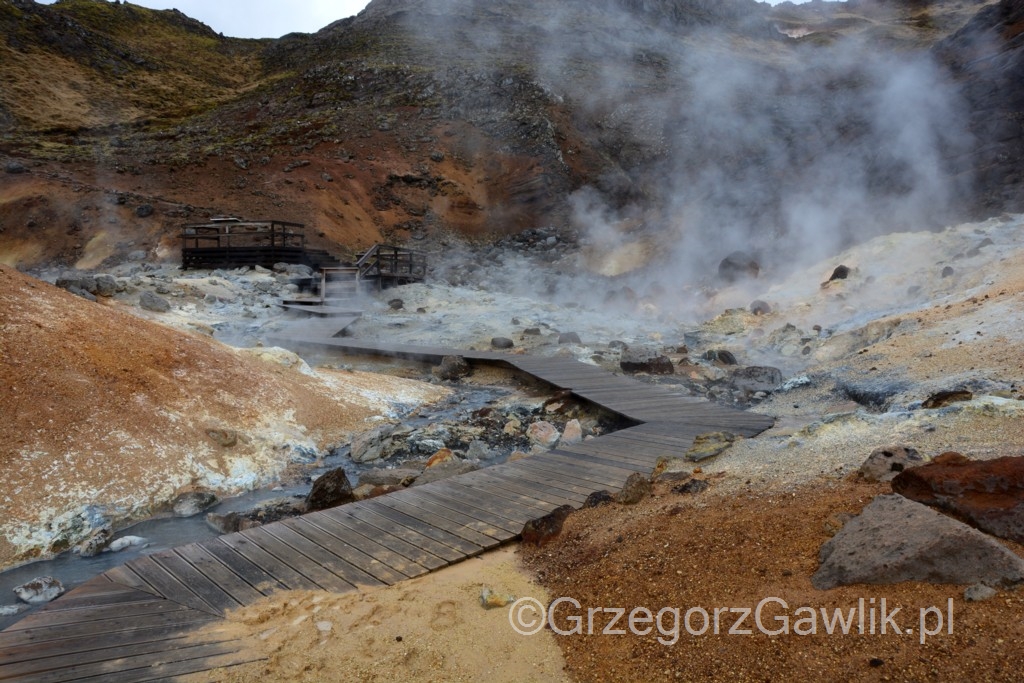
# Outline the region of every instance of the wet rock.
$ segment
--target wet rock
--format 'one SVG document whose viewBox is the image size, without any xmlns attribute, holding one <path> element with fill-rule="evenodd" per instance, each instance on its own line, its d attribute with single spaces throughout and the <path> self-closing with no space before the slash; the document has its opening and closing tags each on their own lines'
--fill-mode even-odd
<svg viewBox="0 0 1024 683">
<path fill-rule="evenodd" d="M 607 490 L 601 490 L 590 493 L 583 504 L 583 508 L 592 508 L 615 502 L 614 496 Z"/>
<path fill-rule="evenodd" d="M 783 381 L 782 373 L 778 368 L 767 366 L 750 366 L 736 369 L 731 375 L 730 384 L 735 390 L 743 392 L 754 393 L 761 391 L 770 392 L 779 387 Z"/>
<path fill-rule="evenodd" d="M 699 462 L 717 455 L 730 448 L 737 439 L 737 435 L 727 432 L 710 432 L 697 435 L 692 445 L 683 457 L 692 462 Z"/>
<path fill-rule="evenodd" d="M 829 282 L 837 280 L 844 280 L 848 278 L 851 272 L 850 268 L 844 265 L 838 265 L 833 271 L 829 278 Z"/>
<path fill-rule="evenodd" d="M 498 349 L 509 349 L 514 347 L 514 343 L 511 339 L 504 337 L 493 337 L 491 340 L 491 347 Z"/>
<path fill-rule="evenodd" d="M 327 472 L 315 480 L 305 500 L 306 509 L 311 512 L 330 508 L 352 502 L 354 498 L 351 484 L 344 469 L 340 467 Z"/>
<path fill-rule="evenodd" d="M 627 479 L 622 488 L 615 497 L 617 503 L 629 505 L 636 504 L 650 495 L 651 491 L 651 486 L 650 479 L 646 476 L 638 472 L 634 472 Z"/>
<path fill-rule="evenodd" d="M 172 503 L 172 510 L 175 517 L 185 518 L 194 516 L 217 503 L 218 499 L 213 493 L 204 491 L 193 491 L 181 494 L 174 499 Z"/>
<path fill-rule="evenodd" d="M 247 529 L 262 526 L 259 522 L 252 520 L 245 516 L 237 512 L 230 512 L 225 514 L 213 513 L 207 513 L 206 518 L 207 525 L 215 531 L 221 534 L 226 534 L 233 533 Z"/>
<path fill-rule="evenodd" d="M 891 494 L 878 496 L 819 550 L 819 568 L 812 577 L 812 585 L 821 590 L 858 583 L 887 584 L 909 581 L 963 584 L 982 582 L 992 586 L 1011 587 L 1024 581 L 1024 561 L 995 540 L 960 522 L 901 496 Z"/>
<path fill-rule="evenodd" d="M 474 471 L 480 469 L 478 464 L 456 458 L 454 460 L 427 468 L 423 472 L 412 485 L 414 487 L 445 479 L 446 478 Z"/>
<path fill-rule="evenodd" d="M 932 395 L 922 403 L 922 408 L 929 409 L 934 409 L 948 406 L 953 403 L 960 402 L 969 401 L 973 399 L 973 393 L 966 390 L 951 390 L 947 391 L 941 391 Z"/>
<path fill-rule="evenodd" d="M 154 207 L 149 204 L 142 204 L 136 208 L 135 212 L 137 217 L 144 218 L 153 215 L 154 211 Z"/>
<path fill-rule="evenodd" d="M 140 536 L 129 535 L 120 537 L 110 542 L 105 550 L 111 552 L 119 552 L 130 547 L 146 547 L 149 543 L 148 539 Z"/>
<path fill-rule="evenodd" d="M 23 612 L 30 608 L 25 604 L 13 604 L 11 605 L 0 605 L 0 617 L 14 616 Z"/>
<path fill-rule="evenodd" d="M 521 539 L 524 544 L 530 544 L 542 547 L 556 538 L 561 532 L 565 521 L 573 511 L 572 505 L 564 505 L 543 516 L 526 522 L 521 533 Z"/>
<path fill-rule="evenodd" d="M 620 361 L 620 368 L 625 372 L 633 374 L 643 372 L 651 374 L 674 374 L 675 368 L 671 360 L 666 356 L 653 349 L 645 348 L 637 348 L 635 349 L 624 349 L 621 354 Z"/>
<path fill-rule="evenodd" d="M 726 282 L 731 283 L 745 279 L 753 279 L 758 277 L 760 266 L 753 257 L 742 251 L 734 251 L 721 261 L 718 268 L 718 274 L 720 278 Z"/>
<path fill-rule="evenodd" d="M 701 493 L 709 488 L 710 484 L 706 480 L 693 478 L 682 484 L 673 488 L 672 491 L 678 494 L 696 494 Z"/>
<path fill-rule="evenodd" d="M 363 463 L 380 459 L 384 456 L 385 450 L 390 444 L 390 438 L 395 430 L 395 425 L 385 424 L 356 435 L 352 441 L 350 449 L 350 457 L 352 461 Z"/>
<path fill-rule="evenodd" d="M 442 448 L 435 452 L 427 461 L 425 465 L 427 469 L 437 466 L 453 462 L 457 459 L 452 449 Z"/>
<path fill-rule="evenodd" d="M 439 379 L 446 381 L 454 381 L 471 374 L 471 367 L 463 356 L 445 356 L 437 367 L 432 369 L 432 374 Z"/>
<path fill-rule="evenodd" d="M 1024 542 L 1024 456 L 1007 456 L 989 460 L 971 460 L 957 453 L 944 453 L 927 464 L 905 470 L 892 481 L 893 491 L 907 498 L 952 513 L 972 526 L 991 534 L 1018 542 Z"/>
<path fill-rule="evenodd" d="M 559 344 L 582 344 L 581 339 L 576 332 L 567 332 L 559 334 L 557 342 Z"/>
<path fill-rule="evenodd" d="M 539 421 L 531 424 L 527 429 L 527 436 L 531 443 L 535 444 L 544 448 L 552 448 L 557 442 L 560 437 L 558 430 L 550 423 L 546 421 Z"/>
<path fill-rule="evenodd" d="M 772 310 L 769 304 L 761 300 L 755 300 L 750 304 L 749 309 L 752 314 L 758 316 L 766 315 L 770 314 Z"/>
<path fill-rule="evenodd" d="M 977 583 L 966 588 L 964 592 L 964 600 L 970 602 L 979 602 L 989 600 L 997 595 L 998 591 L 982 583 Z"/>
<path fill-rule="evenodd" d="M 103 552 L 110 542 L 112 535 L 110 528 L 100 528 L 95 530 L 83 541 L 76 546 L 75 551 L 82 557 L 93 557 Z"/>
<path fill-rule="evenodd" d="M 360 485 L 367 484 L 373 486 L 408 486 L 412 484 L 420 474 L 420 470 L 407 467 L 401 467 L 392 469 L 375 469 L 360 473 L 359 480 Z"/>
<path fill-rule="evenodd" d="M 65 592 L 65 588 L 59 580 L 49 576 L 43 576 L 34 579 L 13 589 L 17 597 L 24 602 L 30 604 L 42 604 L 54 600 Z"/>
<path fill-rule="evenodd" d="M 388 304 L 391 310 L 400 310 L 404 308 L 404 304 L 403 300 L 399 298 L 388 300 Z"/>
<path fill-rule="evenodd" d="M 171 307 L 170 303 L 165 299 L 154 293 L 148 290 L 144 290 L 141 294 L 139 300 L 139 305 L 142 309 L 154 312 L 163 313 L 170 311 Z"/>
<path fill-rule="evenodd" d="M 901 472 L 908 468 L 923 464 L 923 459 L 915 448 L 896 445 L 877 449 L 873 451 L 859 469 L 860 476 L 867 481 L 878 482 L 886 482 L 891 481 Z"/>
<path fill-rule="evenodd" d="M 703 359 L 722 365 L 737 365 L 737 360 L 734 354 L 727 350 L 721 349 L 707 350 L 703 355 Z"/>
</svg>

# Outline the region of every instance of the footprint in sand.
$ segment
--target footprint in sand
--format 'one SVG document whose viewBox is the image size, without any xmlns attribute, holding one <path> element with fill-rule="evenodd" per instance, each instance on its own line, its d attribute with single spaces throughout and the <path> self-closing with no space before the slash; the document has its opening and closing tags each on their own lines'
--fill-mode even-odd
<svg viewBox="0 0 1024 683">
<path fill-rule="evenodd" d="M 460 621 L 458 615 L 456 603 L 450 600 L 439 602 L 434 608 L 433 615 L 430 621 L 430 626 L 436 631 L 448 629 L 456 625 Z"/>
</svg>

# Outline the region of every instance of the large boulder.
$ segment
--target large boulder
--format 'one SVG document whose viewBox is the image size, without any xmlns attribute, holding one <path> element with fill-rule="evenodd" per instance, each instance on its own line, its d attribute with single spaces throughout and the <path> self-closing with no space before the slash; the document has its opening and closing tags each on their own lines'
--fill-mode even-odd
<svg viewBox="0 0 1024 683">
<path fill-rule="evenodd" d="M 819 552 L 819 568 L 812 577 L 812 586 L 824 590 L 848 584 L 889 584 L 908 581 L 961 584 L 983 583 L 990 586 L 1011 587 L 1024 581 L 1024 560 L 990 537 L 960 522 L 901 496 L 889 494 L 876 497 L 858 516 L 848 521 L 837 534 L 823 545 Z"/>
<path fill-rule="evenodd" d="M 305 500 L 307 510 L 311 512 L 331 508 L 354 501 L 353 490 L 344 468 L 337 468 L 327 472 L 316 479 Z"/>
<path fill-rule="evenodd" d="M 527 436 L 530 442 L 543 448 L 553 448 L 561 436 L 555 426 L 546 421 L 538 421 L 531 424 L 527 430 Z"/>
<path fill-rule="evenodd" d="M 1024 457 L 1009 456 L 988 460 L 971 460 L 958 453 L 944 453 L 928 464 L 904 470 L 892 480 L 892 487 L 895 492 L 905 497 L 952 513 L 961 519 L 985 532 L 1018 542 L 1024 542 Z"/>
<path fill-rule="evenodd" d="M 139 300 L 139 306 L 145 310 L 161 313 L 170 311 L 171 307 L 170 303 L 165 299 L 154 293 L 148 290 L 144 290 L 140 295 Z"/>
<path fill-rule="evenodd" d="M 432 369 L 432 374 L 439 379 L 447 381 L 454 381 L 471 374 L 471 367 L 463 356 L 444 356 L 439 366 Z"/>
</svg>

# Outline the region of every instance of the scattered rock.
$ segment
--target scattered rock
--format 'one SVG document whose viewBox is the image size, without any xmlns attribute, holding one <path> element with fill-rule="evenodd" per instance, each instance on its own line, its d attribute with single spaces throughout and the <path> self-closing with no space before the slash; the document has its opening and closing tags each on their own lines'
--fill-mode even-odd
<svg viewBox="0 0 1024 683">
<path fill-rule="evenodd" d="M 696 494 L 701 493 L 709 488 L 710 484 L 706 480 L 694 478 L 680 485 L 673 488 L 672 491 L 678 494 Z"/>
<path fill-rule="evenodd" d="M 593 508 L 601 505 L 615 502 L 614 496 L 607 490 L 601 490 L 590 493 L 583 504 L 583 508 Z"/>
<path fill-rule="evenodd" d="M 562 505 L 546 515 L 526 522 L 521 533 L 521 539 L 524 544 L 531 544 L 542 547 L 557 537 L 561 532 L 565 519 L 574 511 L 571 505 Z"/>
<path fill-rule="evenodd" d="M 837 280 L 844 280 L 848 278 L 851 272 L 850 268 L 844 265 L 838 265 L 833 271 L 829 278 L 829 282 Z"/>
<path fill-rule="evenodd" d="M 552 448 L 557 442 L 560 437 L 558 430 L 550 423 L 546 421 L 538 421 L 531 424 L 527 429 L 527 436 L 531 443 L 535 444 L 544 448 Z"/>
<path fill-rule="evenodd" d="M 522 428 L 522 424 L 520 420 L 516 418 L 510 418 L 505 424 L 502 431 L 504 435 L 515 436 Z"/>
<path fill-rule="evenodd" d="M 964 524 L 901 496 L 889 494 L 878 496 L 819 550 L 819 568 L 812 577 L 812 585 L 821 590 L 858 583 L 887 584 L 909 581 L 962 584 L 982 582 L 1003 587 L 1013 586 L 1024 580 L 1024 561 L 995 540 Z"/>
<path fill-rule="evenodd" d="M 207 525 L 220 534 L 228 534 L 260 526 L 259 522 L 252 520 L 237 512 L 230 512 L 225 514 L 211 513 L 207 513 L 206 518 Z"/>
<path fill-rule="evenodd" d="M 911 447 L 897 445 L 877 449 L 873 451 L 859 469 L 860 476 L 867 481 L 878 482 L 886 482 L 891 481 L 901 472 L 908 468 L 923 464 L 923 459 L 919 454 L 917 450 Z"/>
<path fill-rule="evenodd" d="M 582 344 L 581 339 L 576 332 L 567 332 L 559 334 L 557 342 L 559 344 Z"/>
<path fill-rule="evenodd" d="M 718 274 L 720 278 L 726 282 L 731 283 L 744 279 L 753 279 L 758 277 L 760 268 L 758 263 L 748 254 L 742 251 L 734 251 L 721 261 L 718 268 Z"/>
<path fill-rule="evenodd" d="M 11 605 L 4 605 L 0 606 L 0 617 L 14 616 L 23 612 L 30 608 L 25 604 L 13 604 Z"/>
<path fill-rule="evenodd" d="M 356 435 L 353 439 L 350 448 L 350 457 L 352 461 L 361 463 L 374 461 L 382 458 L 386 448 L 390 443 L 390 438 L 395 430 L 395 426 L 390 424 L 384 424 Z"/>
<path fill-rule="evenodd" d="M 363 472 L 359 475 L 359 481 L 360 485 L 367 484 L 374 486 L 408 486 L 412 484 L 420 474 L 420 470 L 408 467 L 399 467 L 392 469 L 383 469 L 379 468 L 370 470 Z"/>
<path fill-rule="evenodd" d="M 627 505 L 636 504 L 650 495 L 651 491 L 651 486 L 650 479 L 646 476 L 638 472 L 634 472 L 627 479 L 621 490 L 615 497 L 616 502 Z"/>
<path fill-rule="evenodd" d="M 144 218 L 153 215 L 154 211 L 154 207 L 149 204 L 142 204 L 136 208 L 135 212 L 137 217 Z"/>
<path fill-rule="evenodd" d="M 979 602 L 989 600 L 997 595 L 998 591 L 982 583 L 977 583 L 966 588 L 964 592 L 964 600 L 970 602 Z"/>
<path fill-rule="evenodd" d="M 149 542 L 147 538 L 132 535 L 128 535 L 116 539 L 110 542 L 105 551 L 114 552 L 118 552 L 129 547 L 146 547 Z"/>
<path fill-rule="evenodd" d="M 388 301 L 389 307 L 393 310 L 399 310 L 403 309 L 404 305 L 403 300 L 399 298 L 395 298 Z"/>
<path fill-rule="evenodd" d="M 93 557 L 103 552 L 109 543 L 112 536 L 110 528 L 100 528 L 93 531 L 86 539 L 76 546 L 76 552 L 82 557 Z"/>
<path fill-rule="evenodd" d="M 167 300 L 148 290 L 144 290 L 141 294 L 139 300 L 139 306 L 145 310 L 154 312 L 163 313 L 170 311 L 171 305 Z"/>
<path fill-rule="evenodd" d="M 13 589 L 18 598 L 24 602 L 30 604 L 41 604 L 49 602 L 57 598 L 65 592 L 63 584 L 58 580 L 49 576 L 38 577 Z"/>
<path fill-rule="evenodd" d="M 769 304 L 761 300 L 755 300 L 750 304 L 749 309 L 752 314 L 758 316 L 766 315 L 770 314 L 772 310 Z"/>
<path fill-rule="evenodd" d="M 620 359 L 620 367 L 625 372 L 633 374 L 643 372 L 651 374 L 674 374 L 675 368 L 671 360 L 666 356 L 654 350 L 647 348 L 638 348 L 634 349 L 623 349 Z"/>
<path fill-rule="evenodd" d="M 218 499 L 213 493 L 204 491 L 193 491 L 181 494 L 176 497 L 172 503 L 172 510 L 175 517 L 185 518 L 194 516 L 217 503 Z"/>
<path fill-rule="evenodd" d="M 27 168 L 21 162 L 15 161 L 10 161 L 6 163 L 4 168 L 6 173 L 13 174 L 21 174 L 27 172 Z"/>
<path fill-rule="evenodd" d="M 628 350 L 629 348 L 628 344 L 620 340 L 613 340 L 608 343 L 609 349 L 613 349 L 623 351 Z"/>
<path fill-rule="evenodd" d="M 941 277 L 946 278 L 952 276 L 955 272 L 954 268 L 950 266 L 945 266 L 941 272 Z"/>
<path fill-rule="evenodd" d="M 96 291 L 94 292 L 97 296 L 110 297 L 114 296 L 118 289 L 118 284 L 116 278 L 108 274 L 100 274 L 95 277 L 95 283 Z"/>
<path fill-rule="evenodd" d="M 352 502 L 354 498 L 351 484 L 344 469 L 340 467 L 329 471 L 317 478 L 314 482 L 305 500 L 306 509 L 311 512 L 330 508 Z"/>
<path fill-rule="evenodd" d="M 525 336 L 538 336 L 542 333 L 539 327 L 532 327 L 530 328 L 525 328 L 522 333 Z"/>
<path fill-rule="evenodd" d="M 563 430 L 560 441 L 560 445 L 573 445 L 581 442 L 583 438 L 582 428 L 578 419 L 572 419 L 567 421 Z"/>
<path fill-rule="evenodd" d="M 471 374 L 471 367 L 463 356 L 446 356 L 442 358 L 440 365 L 432 369 L 432 374 L 439 379 L 446 381 L 454 381 Z"/>
<path fill-rule="evenodd" d="M 950 512 L 978 529 L 997 536 L 1024 543 L 1024 456 L 1007 456 L 989 460 L 971 460 L 957 453 L 950 452 L 939 456 L 927 464 L 905 470 L 892 481 L 893 490 L 906 498 Z"/>
<path fill-rule="evenodd" d="M 731 386 L 736 390 L 742 392 L 754 393 L 762 391 L 767 392 L 773 391 L 781 385 L 783 381 L 782 373 L 778 368 L 767 366 L 750 366 L 737 369 L 733 371 L 730 381 Z"/>
<path fill-rule="evenodd" d="M 504 337 L 493 337 L 491 340 L 491 347 L 498 349 L 509 349 L 514 347 L 514 343 L 511 339 Z"/>
<path fill-rule="evenodd" d="M 722 365 L 737 365 L 737 360 L 734 354 L 728 350 L 720 349 L 706 351 L 703 356 L 704 359 Z"/>
<path fill-rule="evenodd" d="M 494 454 L 485 441 L 475 439 L 469 443 L 466 452 L 466 457 L 470 459 L 481 460 L 488 460 L 492 458 Z"/>
<path fill-rule="evenodd" d="M 730 448 L 739 437 L 729 432 L 709 432 L 697 435 L 692 445 L 683 457 L 692 462 L 699 462 L 717 455 Z"/>
<path fill-rule="evenodd" d="M 960 402 L 969 401 L 973 399 L 973 393 L 966 390 L 949 390 L 938 392 L 932 395 L 922 403 L 922 408 L 929 409 L 934 409 L 948 406 L 953 403 Z"/>
<path fill-rule="evenodd" d="M 499 593 L 488 587 L 483 587 L 480 597 L 481 605 L 486 609 L 498 608 L 507 606 L 516 600 L 515 595 Z"/>
<path fill-rule="evenodd" d="M 437 466 L 453 462 L 456 460 L 456 456 L 452 450 L 448 448 L 442 448 L 435 452 L 427 461 L 425 465 L 427 469 Z"/>
</svg>

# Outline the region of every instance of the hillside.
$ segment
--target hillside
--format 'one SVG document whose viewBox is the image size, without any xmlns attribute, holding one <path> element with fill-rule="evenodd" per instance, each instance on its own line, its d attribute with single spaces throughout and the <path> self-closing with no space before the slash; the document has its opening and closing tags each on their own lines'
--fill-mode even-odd
<svg viewBox="0 0 1024 683">
<path fill-rule="evenodd" d="M 63 0 L 47 7 L 27 0 L 0 0 L 0 27 L 5 35 L 0 70 L 0 158 L 6 169 L 0 203 L 0 261 L 25 267 L 111 265 L 142 249 L 149 259 L 174 259 L 179 224 L 217 214 L 283 217 L 317 226 L 317 244 L 341 252 L 384 239 L 401 241 L 453 233 L 488 237 L 546 224 L 614 247 L 622 231 L 640 231 L 701 244 L 701 261 L 713 262 L 739 245 L 778 259 L 821 232 L 839 246 L 884 231 L 1020 209 L 1022 205 L 1020 98 L 1017 76 L 1020 0 L 897 3 L 871 0 L 771 7 L 750 0 L 669 2 L 523 3 L 458 0 L 376 0 L 360 15 L 311 34 L 261 41 L 227 39 L 179 13 L 95 0 Z M 156 209 L 150 217 L 135 215 L 143 205 Z"/>
</svg>

